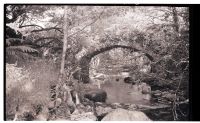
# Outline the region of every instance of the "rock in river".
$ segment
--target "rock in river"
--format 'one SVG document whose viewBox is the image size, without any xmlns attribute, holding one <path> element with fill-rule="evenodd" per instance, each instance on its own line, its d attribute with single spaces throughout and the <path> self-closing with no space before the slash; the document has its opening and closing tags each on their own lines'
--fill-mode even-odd
<svg viewBox="0 0 200 123">
<path fill-rule="evenodd" d="M 146 116 L 143 112 L 139 111 L 131 111 L 119 108 L 107 114 L 102 120 L 103 121 L 151 121 L 151 119 Z"/>
</svg>

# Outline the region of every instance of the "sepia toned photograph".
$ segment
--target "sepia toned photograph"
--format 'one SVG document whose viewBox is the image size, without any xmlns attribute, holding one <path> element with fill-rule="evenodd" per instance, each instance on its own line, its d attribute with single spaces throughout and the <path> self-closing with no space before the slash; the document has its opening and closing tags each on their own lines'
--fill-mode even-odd
<svg viewBox="0 0 200 123">
<path fill-rule="evenodd" d="M 9 121 L 189 121 L 189 46 L 189 7 L 177 5 L 145 5 L 123 4 L 114 5 L 94 4 L 75 4 L 71 5 L 59 4 L 4 4 L 4 48 L 5 58 L 4 105 L 4 120 Z"/>
</svg>

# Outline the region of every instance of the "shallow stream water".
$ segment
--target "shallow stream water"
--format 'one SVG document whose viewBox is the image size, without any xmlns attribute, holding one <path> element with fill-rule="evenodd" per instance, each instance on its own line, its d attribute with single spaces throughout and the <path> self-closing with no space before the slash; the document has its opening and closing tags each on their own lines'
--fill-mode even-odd
<svg viewBox="0 0 200 123">
<path fill-rule="evenodd" d="M 116 77 L 109 77 L 105 82 L 104 84 L 101 84 L 101 88 L 107 92 L 107 103 L 126 103 L 137 104 L 146 105 L 150 105 L 150 101 L 145 99 L 144 98 L 144 94 L 143 94 L 139 91 L 136 90 L 132 88 L 131 84 L 124 83 L 123 78 L 119 78 L 119 80 L 116 80 Z"/>
</svg>

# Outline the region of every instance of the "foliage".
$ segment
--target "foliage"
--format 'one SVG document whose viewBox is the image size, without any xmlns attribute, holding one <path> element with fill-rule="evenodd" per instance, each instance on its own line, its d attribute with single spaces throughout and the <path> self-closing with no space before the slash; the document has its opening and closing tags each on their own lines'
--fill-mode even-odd
<svg viewBox="0 0 200 123">
<path fill-rule="evenodd" d="M 13 64 L 6 64 L 6 115 L 8 116 L 16 113 L 16 108 L 18 105 L 20 109 L 23 105 L 27 104 L 34 105 L 38 105 L 47 106 L 49 102 L 49 88 L 51 84 L 55 84 L 57 80 L 58 72 L 57 66 L 55 66 L 52 62 L 46 61 L 38 60 L 35 62 L 27 62 L 26 65 L 24 63 L 24 67 L 17 67 Z"/>
<path fill-rule="evenodd" d="M 7 44 L 6 51 L 6 62 L 9 63 L 15 63 L 16 61 L 23 62 L 21 61 L 26 60 L 35 59 L 34 55 L 37 56 L 39 52 L 37 52 L 39 51 L 33 48 L 28 45 L 13 45 L 13 47 L 8 39 L 6 39 L 6 46 Z"/>
</svg>

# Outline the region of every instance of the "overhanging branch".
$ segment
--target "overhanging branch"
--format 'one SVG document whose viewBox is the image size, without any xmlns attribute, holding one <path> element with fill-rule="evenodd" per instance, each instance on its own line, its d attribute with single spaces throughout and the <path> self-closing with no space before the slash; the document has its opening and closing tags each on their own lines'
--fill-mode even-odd
<svg viewBox="0 0 200 123">
<path fill-rule="evenodd" d="M 20 25 L 19 28 L 29 27 L 33 26 L 31 27 L 38 27 L 42 29 L 45 29 L 43 27 L 35 24 L 32 24 L 28 25 L 22 25 L 24 26 Z"/>
<path fill-rule="evenodd" d="M 62 29 L 61 28 L 55 27 L 52 27 L 48 28 L 44 28 L 37 30 L 33 30 L 30 32 L 39 32 L 43 31 L 56 30 L 62 33 L 64 32 L 60 30 Z"/>
<path fill-rule="evenodd" d="M 105 10 L 103 10 L 96 19 L 89 24 L 83 27 L 83 28 L 76 32 L 69 35 L 68 37 L 72 36 L 82 31 L 89 26 L 93 24 L 100 18 L 104 11 Z"/>
</svg>

